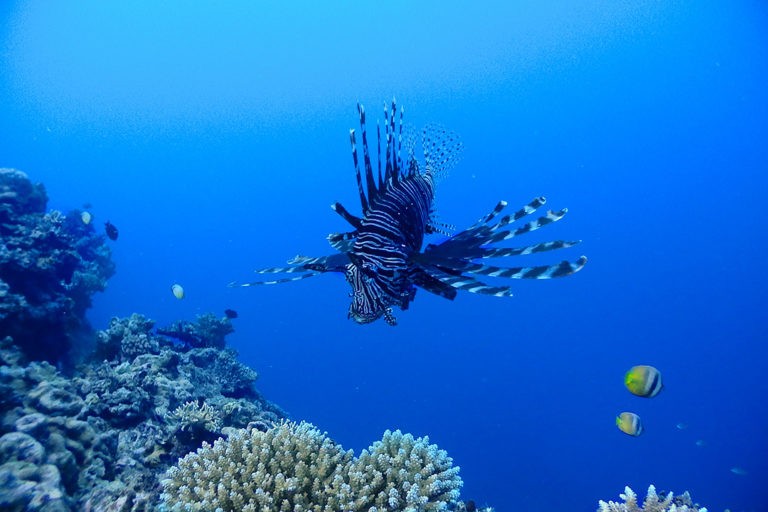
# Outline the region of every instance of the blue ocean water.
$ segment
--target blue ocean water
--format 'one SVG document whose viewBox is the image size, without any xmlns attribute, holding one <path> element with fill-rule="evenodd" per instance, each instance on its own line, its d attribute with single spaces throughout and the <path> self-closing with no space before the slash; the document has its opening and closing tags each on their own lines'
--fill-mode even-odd
<svg viewBox="0 0 768 512">
<path fill-rule="evenodd" d="M 95 328 L 104 328 L 111 317 L 140 312 L 162 324 L 229 307 L 240 313 L 229 341 L 260 374 L 258 389 L 297 419 L 308 420 L 357 453 L 391 428 L 429 436 L 462 467 L 463 497 L 504 510 L 595 510 L 599 499 L 616 499 L 626 484 L 642 495 L 649 484 L 691 495 L 711 510 L 768 510 L 763 493 L 768 484 L 766 279 L 768 162 L 768 6 L 760 2 L 490 2 L 474 7 L 458 2 L 317 3 L 311 2 L 6 2 L 0 12 L 0 166 L 20 169 L 47 186 L 51 207 L 66 211 L 89 203 L 99 225 L 108 219 L 121 229 L 113 248 L 117 272 L 88 315 Z M 516 282 L 514 298 L 500 299 L 462 294 L 453 303 L 420 291 L 410 310 L 396 313 L 400 325 L 356 325 L 346 318 L 349 288 L 341 275 L 328 275 L 276 287 L 227 288 L 229 281 L 250 281 L 253 269 L 281 264 L 296 254 L 328 255 L 327 234 L 348 228 L 327 206 L 337 200 L 352 208 L 358 202 L 347 132 L 357 124 L 356 102 L 365 103 L 372 121 L 394 95 L 415 126 L 436 121 L 460 134 L 466 146 L 462 160 L 436 191 L 439 220 L 466 227 L 504 198 L 516 207 L 543 193 L 553 209 L 570 208 L 567 217 L 528 240 L 584 239 L 567 257 L 589 256 L 585 270 L 564 280 Z M 623 373 L 635 364 L 651 364 L 661 369 L 666 388 L 653 400 L 634 397 L 623 387 Z M 625 409 L 641 414 L 646 432 L 634 439 L 616 430 L 614 416 Z M 188 296 L 180 302 L 169 291 L 172 283 L 182 283 Z"/>
</svg>

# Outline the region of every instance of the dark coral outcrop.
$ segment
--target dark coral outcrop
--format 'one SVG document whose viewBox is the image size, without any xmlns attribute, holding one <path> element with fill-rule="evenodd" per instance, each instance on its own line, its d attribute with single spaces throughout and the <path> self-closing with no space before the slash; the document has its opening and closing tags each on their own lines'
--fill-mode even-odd
<svg viewBox="0 0 768 512">
<path fill-rule="evenodd" d="M 46 212 L 47 198 L 43 184 L 33 184 L 24 173 L 11 169 L 0 169 L 0 333 L 11 336 L 27 357 L 55 362 L 61 361 L 78 338 L 87 336 L 91 331 L 84 316 L 94 293 L 105 289 L 108 279 L 115 271 L 110 251 L 103 236 L 96 233 L 92 225 L 83 223 L 76 211 L 67 216 L 57 211 Z"/>
<path fill-rule="evenodd" d="M 45 361 L 29 361 L 9 336 L 0 342 L 0 510 L 154 510 L 159 497 L 158 477 L 182 456 L 236 429 L 249 426 L 265 429 L 286 416 L 282 410 L 262 397 L 254 387 L 256 372 L 238 362 L 233 350 L 212 348 L 214 343 L 203 341 L 204 348 L 190 348 L 153 332 L 154 322 L 137 313 L 128 318 L 112 320 L 108 329 L 97 334 L 98 341 L 92 356 L 67 377 Z"/>
</svg>

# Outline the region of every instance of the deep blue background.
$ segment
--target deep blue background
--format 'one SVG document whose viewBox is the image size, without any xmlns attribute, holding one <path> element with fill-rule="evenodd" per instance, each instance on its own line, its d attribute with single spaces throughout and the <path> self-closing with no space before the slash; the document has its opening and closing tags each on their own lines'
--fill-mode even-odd
<svg viewBox="0 0 768 512">
<path fill-rule="evenodd" d="M 616 499 L 627 483 L 642 495 L 650 482 L 660 489 L 688 490 L 711 510 L 767 510 L 768 452 L 766 276 L 768 164 L 768 9 L 764 2 L 605 2 L 486 2 L 477 7 L 452 2 L 322 3 L 245 2 L 5 2 L 0 13 L 0 166 L 19 168 L 47 186 L 51 208 L 68 210 L 89 202 L 99 224 L 108 219 L 121 229 L 113 250 L 118 272 L 89 314 L 95 327 L 103 328 L 111 317 L 141 312 L 163 324 L 228 307 L 241 313 L 229 342 L 260 372 L 259 389 L 298 419 L 310 420 L 346 447 L 359 451 L 391 427 L 430 437 L 462 466 L 464 496 L 507 510 L 593 510 L 599 499 Z M 328 254 L 325 234 L 348 228 L 327 206 L 337 200 L 358 211 L 347 131 L 356 124 L 356 101 L 366 103 L 372 120 L 394 94 L 415 126 L 437 121 L 461 134 L 466 146 L 463 160 L 437 190 L 440 220 L 466 227 L 504 198 L 516 207 L 543 193 L 552 208 L 570 207 L 568 217 L 528 239 L 582 238 L 584 243 L 565 257 L 590 256 L 584 272 L 565 280 L 515 283 L 516 296 L 506 300 L 465 295 L 450 303 L 422 292 L 394 329 L 382 323 L 360 327 L 346 319 L 348 287 L 341 276 L 331 275 L 273 288 L 229 289 L 226 283 L 251 279 L 255 268 L 280 264 L 295 254 Z M 655 364 L 663 373 L 667 389 L 650 401 L 631 396 L 621 384 L 624 371 L 639 363 Z M 614 416 L 625 409 L 641 414 L 647 431 L 637 439 L 615 429 Z M 183 283 L 188 298 L 178 302 L 169 291 L 173 282 Z"/>
</svg>

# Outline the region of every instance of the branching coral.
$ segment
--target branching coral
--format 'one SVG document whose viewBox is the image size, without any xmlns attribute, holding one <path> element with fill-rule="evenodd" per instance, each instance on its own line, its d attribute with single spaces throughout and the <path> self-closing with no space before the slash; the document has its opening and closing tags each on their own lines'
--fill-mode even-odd
<svg viewBox="0 0 768 512">
<path fill-rule="evenodd" d="M 172 421 L 176 422 L 180 430 L 194 433 L 199 432 L 209 432 L 214 433 L 219 431 L 222 426 L 221 416 L 217 410 L 206 403 L 199 405 L 197 401 L 188 401 L 174 410 L 169 416 Z"/>
<path fill-rule="evenodd" d="M 204 511 L 211 510 L 252 512 L 266 510 L 292 512 L 310 511 L 336 512 L 347 509 L 352 494 L 344 478 L 352 458 L 352 452 L 346 452 L 309 423 L 284 422 L 265 432 L 255 429 L 239 430 L 226 440 L 220 439 L 212 445 L 206 444 L 199 450 L 181 459 L 178 465 L 170 470 L 163 482 L 164 490 L 162 498 L 171 511 Z"/>
<path fill-rule="evenodd" d="M 252 511 L 270 510 L 277 511 L 353 512 L 442 511 L 457 506 L 461 481 L 450 457 L 425 438 L 414 439 L 411 435 L 387 431 L 382 440 L 375 443 L 357 459 L 310 424 L 284 422 L 264 432 L 254 429 L 239 430 L 226 440 L 221 439 L 181 459 L 163 481 L 163 501 L 173 511 L 189 510 Z"/>
<path fill-rule="evenodd" d="M 601 500 L 599 504 L 598 512 L 703 512 L 707 512 L 706 508 L 700 508 L 692 503 L 687 492 L 681 496 L 676 498 L 671 492 L 661 496 L 658 495 L 654 486 L 650 485 L 642 507 L 639 506 L 637 496 L 630 487 L 625 487 L 625 492 L 619 496 L 625 503 L 612 502 L 614 501 L 605 502 Z"/>
<path fill-rule="evenodd" d="M 452 466 L 452 460 L 445 451 L 433 444 L 429 444 L 429 437 L 415 439 L 411 434 L 403 434 L 398 430 L 394 432 L 386 431 L 381 441 L 377 441 L 360 455 L 353 465 L 350 475 L 351 485 L 358 491 L 354 509 L 375 512 L 382 512 L 392 510 L 447 511 L 447 504 L 458 499 L 462 481 L 458 475 L 459 467 Z"/>
</svg>

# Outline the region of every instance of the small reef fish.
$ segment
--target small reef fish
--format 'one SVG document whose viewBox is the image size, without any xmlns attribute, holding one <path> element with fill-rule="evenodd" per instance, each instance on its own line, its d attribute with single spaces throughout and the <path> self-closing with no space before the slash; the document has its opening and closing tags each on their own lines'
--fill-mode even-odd
<svg viewBox="0 0 768 512">
<path fill-rule="evenodd" d="M 684 430 L 688 428 L 688 425 L 685 423 L 680 422 L 682 423 L 676 423 L 676 428 L 679 430 Z"/>
<path fill-rule="evenodd" d="M 637 414 L 630 412 L 621 412 L 616 418 L 616 425 L 621 431 L 631 436 L 638 436 L 642 434 L 643 430 L 642 424 L 640 418 Z"/>
<path fill-rule="evenodd" d="M 696 441 L 695 444 L 698 447 L 702 447 L 706 446 L 706 442 L 704 440 L 700 439 Z"/>
<path fill-rule="evenodd" d="M 734 474 L 740 476 L 744 476 L 748 475 L 748 471 L 743 468 L 739 467 L 733 467 L 729 470 Z"/>
<path fill-rule="evenodd" d="M 92 219 L 92 214 L 87 211 L 82 211 L 80 217 L 82 222 L 86 225 L 90 224 L 90 223 Z"/>
<path fill-rule="evenodd" d="M 238 317 L 238 313 L 234 310 L 230 309 L 225 309 L 224 312 L 226 318 L 231 319 L 229 320 L 234 319 Z"/>
<path fill-rule="evenodd" d="M 119 232 L 115 225 L 114 226 L 111 222 L 107 221 L 105 224 L 105 232 L 108 238 L 114 241 L 118 239 Z"/>
<path fill-rule="evenodd" d="M 661 373 L 655 367 L 647 365 L 639 365 L 631 368 L 625 375 L 624 381 L 627 388 L 630 392 L 638 396 L 650 398 L 656 396 L 663 388 Z"/>
<path fill-rule="evenodd" d="M 180 300 L 184 298 L 185 297 L 185 293 L 183 287 L 179 284 L 174 284 L 171 286 L 171 290 L 173 294 L 176 298 Z"/>
</svg>

